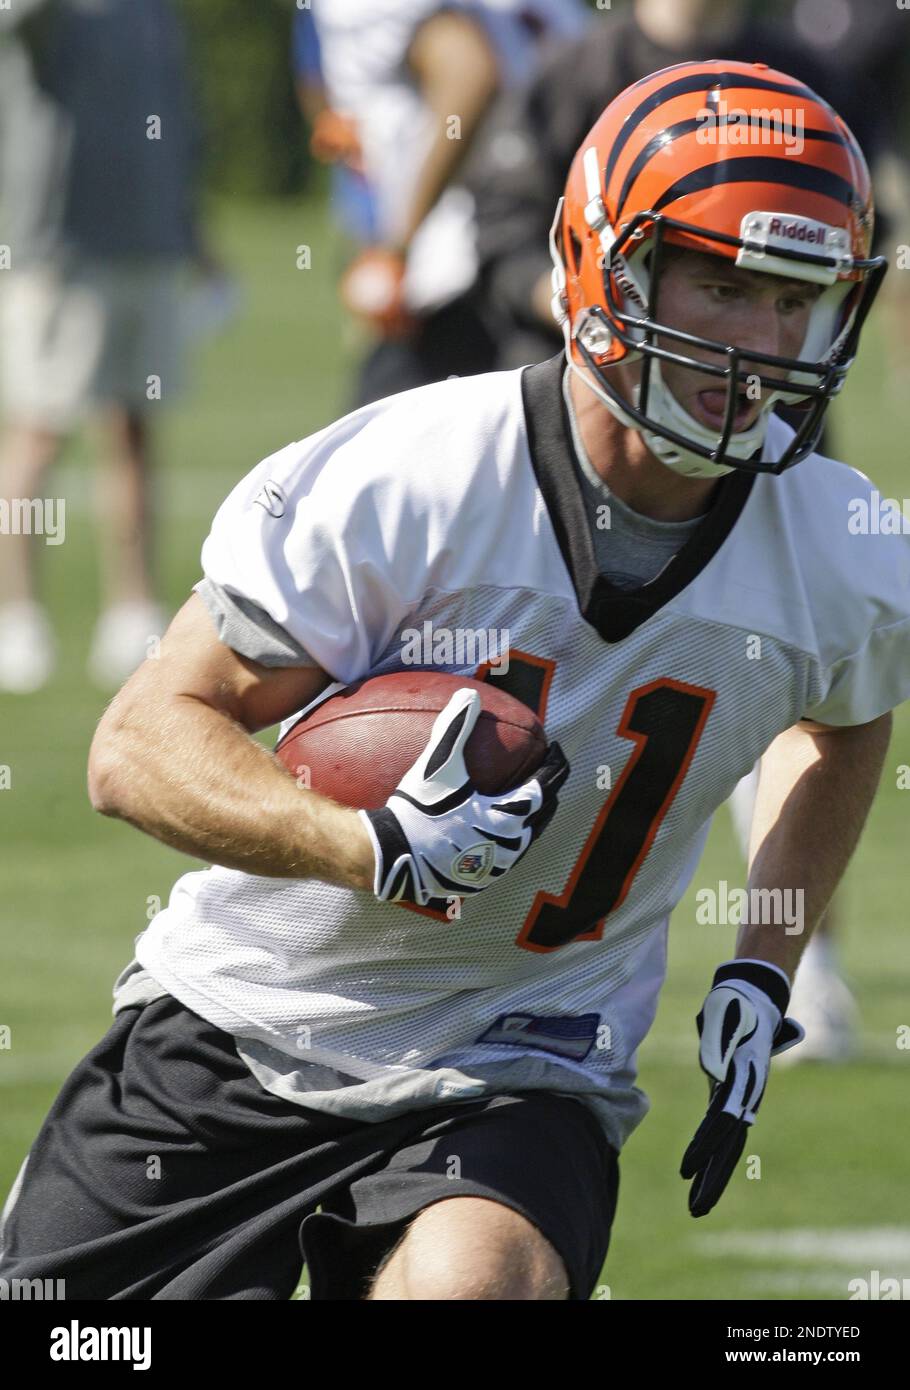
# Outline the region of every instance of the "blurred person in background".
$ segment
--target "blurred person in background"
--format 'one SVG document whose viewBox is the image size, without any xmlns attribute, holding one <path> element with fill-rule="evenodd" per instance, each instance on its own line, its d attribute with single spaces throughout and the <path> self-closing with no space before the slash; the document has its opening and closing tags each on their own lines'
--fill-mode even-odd
<svg viewBox="0 0 910 1390">
<path fill-rule="evenodd" d="M 304 8 L 295 12 L 292 33 L 292 66 L 299 107 L 310 128 L 310 152 L 315 159 L 331 166 L 332 178 L 330 200 L 334 217 L 347 236 L 361 247 L 379 240 L 374 198 L 363 169 L 363 162 L 356 122 L 353 117 L 333 109 L 329 103 L 323 72 L 321 46 L 312 11 Z"/>
<path fill-rule="evenodd" d="M 583 38 L 561 45 L 523 88 L 500 98 L 475 149 L 467 179 L 477 206 L 480 293 L 489 330 L 497 337 L 497 366 L 507 369 L 552 356 L 561 346 L 561 333 L 551 311 L 551 261 L 546 249 L 550 225 L 573 155 L 605 104 L 645 74 L 683 60 L 713 58 L 760 62 L 795 75 L 831 103 L 855 133 L 871 161 L 896 121 L 877 112 L 874 94 L 860 82 L 857 67 L 837 68 L 828 45 L 808 39 L 826 34 L 821 18 L 807 13 L 814 6 L 828 12 L 829 0 L 799 0 L 806 12 L 803 26 L 754 19 L 744 0 L 636 0 L 628 9 L 603 12 Z M 803 956 L 794 987 L 794 1005 L 805 1027 L 805 1039 L 788 1053 L 787 1060 L 842 1060 L 856 1051 L 856 1005 L 840 970 L 836 947 L 840 910 L 835 898 Z M 739 785 L 729 803 L 735 830 L 746 859 L 758 778 L 757 766 Z M 894 22 L 876 26 L 865 47 L 881 56 L 894 40 Z M 801 412 L 783 409 L 779 412 L 796 429 Z M 617 506 L 601 487 L 598 500 Z M 824 435 L 818 451 L 830 451 Z M 830 0 L 836 8 L 848 0 Z"/>
<path fill-rule="evenodd" d="M 323 94 L 315 90 L 314 152 L 342 162 L 364 179 L 372 197 L 373 237 L 341 278 L 342 301 L 374 338 L 360 369 L 355 403 L 361 404 L 446 377 L 490 370 L 495 348 L 479 312 L 475 296 L 476 260 L 473 198 L 460 182 L 461 165 L 495 95 L 527 77 L 546 38 L 580 32 L 589 20 L 581 0 L 377 0 L 367 8 L 358 0 L 335 0 L 312 8 Z M 303 50 L 304 103 L 313 100 L 313 62 Z"/>
<path fill-rule="evenodd" d="M 85 423 L 95 426 L 100 461 L 97 507 L 101 544 L 103 608 L 91 642 L 89 668 L 99 685 L 116 687 L 148 653 L 148 640 L 164 631 L 166 616 L 157 600 L 151 565 L 150 424 L 152 409 L 177 390 L 181 269 L 192 257 L 204 266 L 194 207 L 196 145 L 183 34 L 171 0 L 20 0 L 0 14 L 0 242 L 9 247 L 9 267 L 0 277 L 0 380 L 3 426 L 0 438 L 0 496 L 7 499 L 37 498 L 66 440 Z M 0 546 L 0 690 L 25 693 L 41 688 L 52 674 L 57 650 L 51 624 L 38 595 L 29 535 L 6 535 Z"/>
</svg>

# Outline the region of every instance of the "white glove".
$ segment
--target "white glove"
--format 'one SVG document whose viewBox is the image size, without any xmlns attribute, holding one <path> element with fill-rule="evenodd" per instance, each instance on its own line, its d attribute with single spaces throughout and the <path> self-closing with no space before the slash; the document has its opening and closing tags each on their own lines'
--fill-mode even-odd
<svg viewBox="0 0 910 1390">
<path fill-rule="evenodd" d="M 550 821 L 557 807 L 557 793 L 570 772 L 568 763 L 557 743 L 549 746 L 545 760 L 534 776 L 515 789 L 491 797 L 480 794 L 469 780 L 463 752 L 482 709 L 478 692 L 467 688 L 457 691 L 435 720 L 427 747 L 380 810 L 358 812 L 371 837 L 376 858 L 374 893 L 382 901 L 407 901 L 422 906 L 437 904 L 444 907 L 450 897 L 477 894 L 512 868 Z"/>
</svg>

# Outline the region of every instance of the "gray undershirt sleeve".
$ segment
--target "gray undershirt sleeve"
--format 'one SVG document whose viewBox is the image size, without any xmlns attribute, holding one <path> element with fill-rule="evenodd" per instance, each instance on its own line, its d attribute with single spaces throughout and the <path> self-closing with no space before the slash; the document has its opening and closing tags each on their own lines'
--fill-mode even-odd
<svg viewBox="0 0 910 1390">
<path fill-rule="evenodd" d="M 194 590 L 201 597 L 214 623 L 219 639 L 237 653 L 266 667 L 313 667 L 318 665 L 305 649 L 261 607 L 205 577 L 194 586 Z"/>
</svg>

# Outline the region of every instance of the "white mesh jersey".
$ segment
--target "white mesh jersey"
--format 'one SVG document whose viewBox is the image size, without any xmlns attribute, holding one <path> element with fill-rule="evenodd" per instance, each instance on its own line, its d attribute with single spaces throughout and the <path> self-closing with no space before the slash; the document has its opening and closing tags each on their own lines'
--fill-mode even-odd
<svg viewBox="0 0 910 1390">
<path fill-rule="evenodd" d="M 306 1103 L 362 1117 L 521 1085 L 577 1092 L 597 1110 L 613 1143 L 621 1144 L 648 1104 L 634 1083 L 636 1050 L 652 1022 L 664 970 L 667 920 L 694 872 L 711 816 L 776 735 L 805 715 L 833 725 L 866 722 L 910 696 L 910 544 L 906 537 L 851 533 L 851 501 L 871 497 L 871 482 L 841 463 L 815 455 L 779 477 L 734 473 L 723 479 L 704 522 L 658 576 L 637 591 L 615 590 L 597 570 L 575 470 L 557 357 L 536 367 L 438 383 L 373 404 L 267 458 L 237 485 L 217 514 L 201 555 L 206 576 L 264 608 L 339 683 L 401 669 L 405 631 L 508 631 L 509 667 L 501 683 L 539 710 L 572 764 L 555 820 L 519 866 L 448 919 L 378 902 L 369 894 L 315 882 L 265 878 L 219 867 L 186 874 L 138 943 L 137 959 L 161 986 L 208 1020 L 243 1039 L 243 1054 L 266 1085 L 293 1094 L 301 1062 L 336 1069 L 355 1084 L 307 1092 Z M 767 455 L 778 456 L 791 432 L 774 420 Z M 475 675 L 477 660 L 458 652 L 448 671 Z"/>
</svg>

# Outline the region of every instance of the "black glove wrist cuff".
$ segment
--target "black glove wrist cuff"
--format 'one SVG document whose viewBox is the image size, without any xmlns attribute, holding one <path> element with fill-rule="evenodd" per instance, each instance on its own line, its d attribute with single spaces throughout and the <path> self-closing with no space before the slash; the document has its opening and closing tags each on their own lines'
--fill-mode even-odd
<svg viewBox="0 0 910 1390">
<path fill-rule="evenodd" d="M 376 810 L 365 812 L 372 825 L 386 862 L 392 863 L 401 855 L 409 855 L 410 847 L 397 819 L 387 807 L 383 806 Z"/>
<path fill-rule="evenodd" d="M 751 984 L 765 993 L 778 1010 L 782 1018 L 786 1014 L 790 998 L 790 988 L 783 975 L 774 967 L 751 960 L 736 960 L 717 967 L 713 981 L 713 988 L 729 981 L 739 980 Z"/>
</svg>

